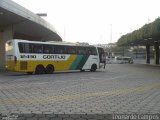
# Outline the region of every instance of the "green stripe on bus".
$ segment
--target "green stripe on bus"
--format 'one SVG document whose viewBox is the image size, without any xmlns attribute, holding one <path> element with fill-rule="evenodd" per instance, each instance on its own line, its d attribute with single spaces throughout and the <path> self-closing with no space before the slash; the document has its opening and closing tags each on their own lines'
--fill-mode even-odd
<svg viewBox="0 0 160 120">
<path fill-rule="evenodd" d="M 89 55 L 83 55 L 83 57 L 79 63 L 76 69 L 79 70 L 77 69 L 82 69 L 84 65 L 88 59 Z"/>
<path fill-rule="evenodd" d="M 77 55 L 77 56 L 70 68 L 72 70 L 76 70 L 78 65 L 79 65 L 79 64 L 83 57 L 83 55 Z"/>
</svg>

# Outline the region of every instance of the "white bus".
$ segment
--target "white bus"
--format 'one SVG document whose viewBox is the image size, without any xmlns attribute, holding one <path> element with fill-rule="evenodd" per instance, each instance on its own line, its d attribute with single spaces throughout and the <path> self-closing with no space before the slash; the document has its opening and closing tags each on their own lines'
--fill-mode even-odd
<svg viewBox="0 0 160 120">
<path fill-rule="evenodd" d="M 76 44 L 68 44 L 61 42 L 44 42 L 32 41 L 16 39 L 14 39 L 6 42 L 6 69 L 9 71 L 26 72 L 31 74 L 33 73 L 37 74 L 52 73 L 56 71 L 77 70 L 86 71 L 84 70 L 96 71 L 96 69 L 104 68 L 105 66 L 104 52 L 103 48 L 99 47 L 91 46 L 92 45 L 83 46 Z"/>
</svg>

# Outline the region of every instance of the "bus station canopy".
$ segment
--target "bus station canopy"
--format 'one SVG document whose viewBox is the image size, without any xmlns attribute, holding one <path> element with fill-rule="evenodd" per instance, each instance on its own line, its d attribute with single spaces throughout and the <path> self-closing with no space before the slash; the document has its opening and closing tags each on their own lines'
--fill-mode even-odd
<svg viewBox="0 0 160 120">
<path fill-rule="evenodd" d="M 12 27 L 13 37 L 13 38 L 22 39 L 36 40 L 45 41 L 49 41 L 47 40 L 54 41 L 62 41 L 61 37 L 57 34 L 56 30 L 52 27 L 52 25 L 47 22 L 43 19 L 37 15 L 28 10 L 21 6 L 10 0 L 1 0 L 0 3 L 0 32 L 3 32 L 5 28 L 10 27 Z"/>
</svg>

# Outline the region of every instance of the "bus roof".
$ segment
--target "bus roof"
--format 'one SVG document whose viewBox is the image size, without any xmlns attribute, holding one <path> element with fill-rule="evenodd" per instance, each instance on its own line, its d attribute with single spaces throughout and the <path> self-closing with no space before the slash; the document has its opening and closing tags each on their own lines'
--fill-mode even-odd
<svg viewBox="0 0 160 120">
<path fill-rule="evenodd" d="M 14 39 L 10 40 L 7 41 L 11 41 L 21 42 L 30 43 L 37 43 L 41 44 L 39 43 L 43 44 L 41 43 L 46 44 L 58 45 L 62 45 L 73 46 L 85 46 L 88 47 L 86 46 L 91 47 L 97 47 L 99 46 L 88 45 L 84 45 L 77 43 L 66 42 L 62 41 L 63 42 L 57 41 L 48 41 L 44 42 L 36 41 L 32 41 L 20 39 Z"/>
</svg>

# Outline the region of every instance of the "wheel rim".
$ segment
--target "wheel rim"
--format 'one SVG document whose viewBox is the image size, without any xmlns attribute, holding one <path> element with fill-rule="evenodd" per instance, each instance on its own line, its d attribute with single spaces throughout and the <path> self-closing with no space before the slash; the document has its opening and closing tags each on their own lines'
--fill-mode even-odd
<svg viewBox="0 0 160 120">
<path fill-rule="evenodd" d="M 54 67 L 49 65 L 49 66 L 46 67 L 46 71 L 49 75 L 50 74 L 54 72 Z"/>
<path fill-rule="evenodd" d="M 37 66 L 35 73 L 38 74 L 44 74 L 45 72 L 44 67 L 42 66 Z"/>
<path fill-rule="evenodd" d="M 91 71 L 95 72 L 96 70 L 96 65 L 92 65 L 91 70 Z"/>
</svg>

